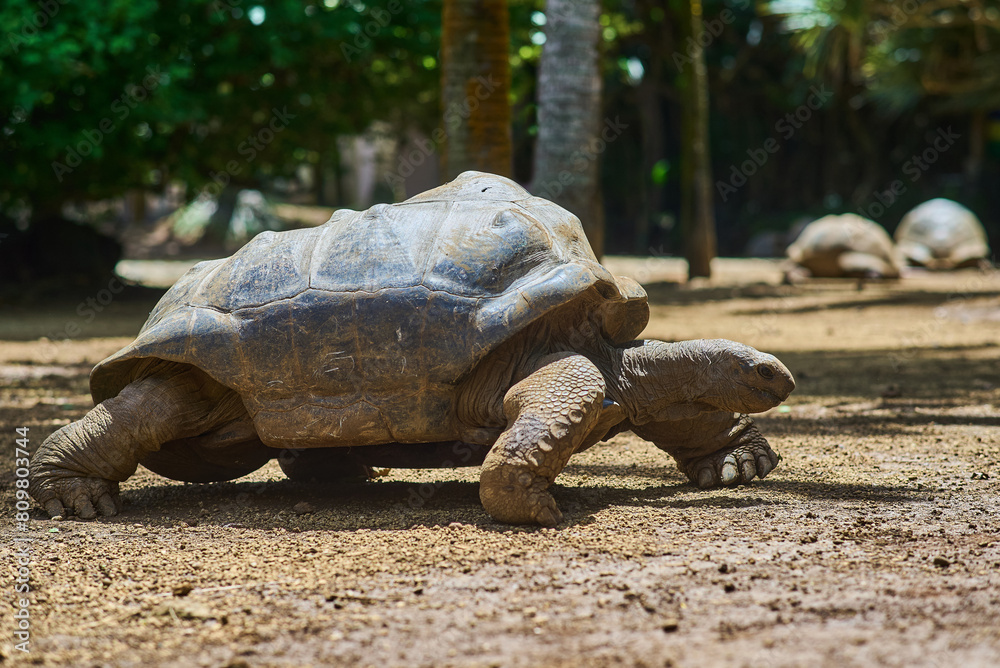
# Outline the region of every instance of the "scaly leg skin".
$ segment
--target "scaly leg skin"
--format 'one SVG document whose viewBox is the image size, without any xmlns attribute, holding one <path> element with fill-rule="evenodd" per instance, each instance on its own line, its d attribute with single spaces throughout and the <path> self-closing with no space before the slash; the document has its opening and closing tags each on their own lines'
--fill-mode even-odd
<svg viewBox="0 0 1000 668">
<path fill-rule="evenodd" d="M 480 498 L 486 511 L 497 521 L 513 524 L 535 524 L 552 527 L 561 521 L 562 515 L 548 489 L 599 417 L 606 388 L 604 379 L 595 365 L 582 355 L 559 353 L 542 359 L 537 370 L 516 384 L 506 393 L 503 404 L 508 426 L 487 455 L 481 474 Z"/>
<path fill-rule="evenodd" d="M 132 475 L 143 457 L 157 450 L 166 441 L 195 435 L 235 417 L 230 414 L 243 408 L 235 401 L 219 401 L 232 392 L 214 382 L 203 373 L 189 367 L 170 365 L 149 376 L 131 383 L 116 397 L 103 401 L 80 420 L 59 429 L 41 444 L 31 460 L 29 492 L 51 517 L 66 516 L 70 511 L 82 519 L 116 515 L 121 509 L 118 484 Z"/>
<path fill-rule="evenodd" d="M 704 489 L 720 486 L 731 486 L 750 483 L 755 477 L 763 478 L 778 465 L 779 457 L 771 448 L 750 417 L 746 415 L 717 411 L 688 420 L 651 423 L 632 428 L 634 432 L 668 453 L 677 461 L 678 467 L 691 481 Z"/>
</svg>

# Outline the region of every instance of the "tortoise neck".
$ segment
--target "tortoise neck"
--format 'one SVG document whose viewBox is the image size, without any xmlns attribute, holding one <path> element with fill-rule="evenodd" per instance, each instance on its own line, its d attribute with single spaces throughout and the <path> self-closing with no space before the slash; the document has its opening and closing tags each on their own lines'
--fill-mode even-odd
<svg viewBox="0 0 1000 668">
<path fill-rule="evenodd" d="M 714 359 L 710 347 L 700 340 L 670 343 L 654 340 L 642 340 L 632 346 L 618 349 L 618 355 L 609 378 L 609 387 L 634 425 L 653 421 L 692 418 L 714 408 L 712 395 Z"/>
</svg>

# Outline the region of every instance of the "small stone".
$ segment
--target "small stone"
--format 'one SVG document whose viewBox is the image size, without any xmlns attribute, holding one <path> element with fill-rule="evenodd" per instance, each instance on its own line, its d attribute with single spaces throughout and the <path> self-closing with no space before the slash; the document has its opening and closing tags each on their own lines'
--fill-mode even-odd
<svg viewBox="0 0 1000 668">
<path fill-rule="evenodd" d="M 934 566 L 941 568 L 946 568 L 950 566 L 951 562 L 946 558 L 942 556 L 938 556 L 933 559 Z"/>
<path fill-rule="evenodd" d="M 216 619 L 220 618 L 205 604 L 196 602 L 178 602 L 159 606 L 152 614 L 159 616 L 175 616 L 181 619 Z"/>
<path fill-rule="evenodd" d="M 298 515 L 310 514 L 316 511 L 315 510 L 314 506 L 310 503 L 306 501 L 302 501 L 294 505 L 292 511 Z"/>
<path fill-rule="evenodd" d="M 664 621 L 661 627 L 665 633 L 671 633 L 676 632 L 679 628 L 679 620 L 673 618 L 669 618 Z"/>
<path fill-rule="evenodd" d="M 731 583 L 726 583 L 724 586 L 724 590 L 726 593 L 730 593 L 735 592 L 736 588 L 735 584 Z"/>
<path fill-rule="evenodd" d="M 193 590 L 193 586 L 188 582 L 184 582 L 174 586 L 172 590 L 173 595 L 177 597 L 182 597 L 186 596 Z"/>
</svg>

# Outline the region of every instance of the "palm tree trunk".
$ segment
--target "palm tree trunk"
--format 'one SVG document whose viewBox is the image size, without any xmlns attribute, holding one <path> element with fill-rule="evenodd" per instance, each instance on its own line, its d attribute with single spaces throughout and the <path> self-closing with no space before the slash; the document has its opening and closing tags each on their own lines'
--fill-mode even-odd
<svg viewBox="0 0 1000 668">
<path fill-rule="evenodd" d="M 546 39 L 541 58 L 538 82 L 538 134 L 535 152 L 532 192 L 557 203 L 578 216 L 596 255 L 602 257 L 604 245 L 604 216 L 599 180 L 599 161 L 608 141 L 614 139 L 614 129 L 606 138 L 601 136 L 601 79 L 598 64 L 600 0 L 546 0 Z"/>
<path fill-rule="evenodd" d="M 703 29 L 701 0 L 692 0 L 691 4 L 684 3 L 689 12 L 681 27 L 693 38 L 689 43 L 685 37 L 684 43 L 693 45 L 692 62 L 685 72 L 682 94 L 684 99 L 684 129 L 682 143 L 682 207 L 681 220 L 685 241 L 685 254 L 689 267 L 689 278 L 711 276 L 711 260 L 716 256 L 717 250 L 712 189 L 711 159 L 709 147 L 709 113 L 707 68 L 703 49 L 698 42 Z"/>
<path fill-rule="evenodd" d="M 509 101 L 510 78 L 509 59 L 509 14 L 506 0 L 445 0 L 443 5 L 442 28 L 442 99 L 444 127 L 447 135 L 442 156 L 442 173 L 448 180 L 467 170 L 479 170 L 506 176 L 512 175 L 510 110 Z"/>
</svg>

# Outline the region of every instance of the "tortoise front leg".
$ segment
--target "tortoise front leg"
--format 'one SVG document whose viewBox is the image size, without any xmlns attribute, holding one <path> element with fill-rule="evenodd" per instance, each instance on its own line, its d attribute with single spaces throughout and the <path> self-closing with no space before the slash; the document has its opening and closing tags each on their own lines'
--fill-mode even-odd
<svg viewBox="0 0 1000 668">
<path fill-rule="evenodd" d="M 486 457 L 481 474 L 480 497 L 486 511 L 496 520 L 507 523 L 552 526 L 561 522 L 562 515 L 551 495 L 546 491 L 591 430 L 600 413 L 605 391 L 605 382 L 598 368 L 584 356 L 570 353 L 559 353 L 542 359 L 538 369 L 512 387 L 505 395 L 503 406 L 508 425 Z"/>
<path fill-rule="evenodd" d="M 722 411 L 712 411 L 695 418 L 647 423 L 639 426 L 631 426 L 632 431 L 672 456 L 676 461 L 679 469 L 694 483 L 703 488 L 748 484 L 756 477 L 763 478 L 778 465 L 779 458 L 748 415 Z"/>
</svg>

